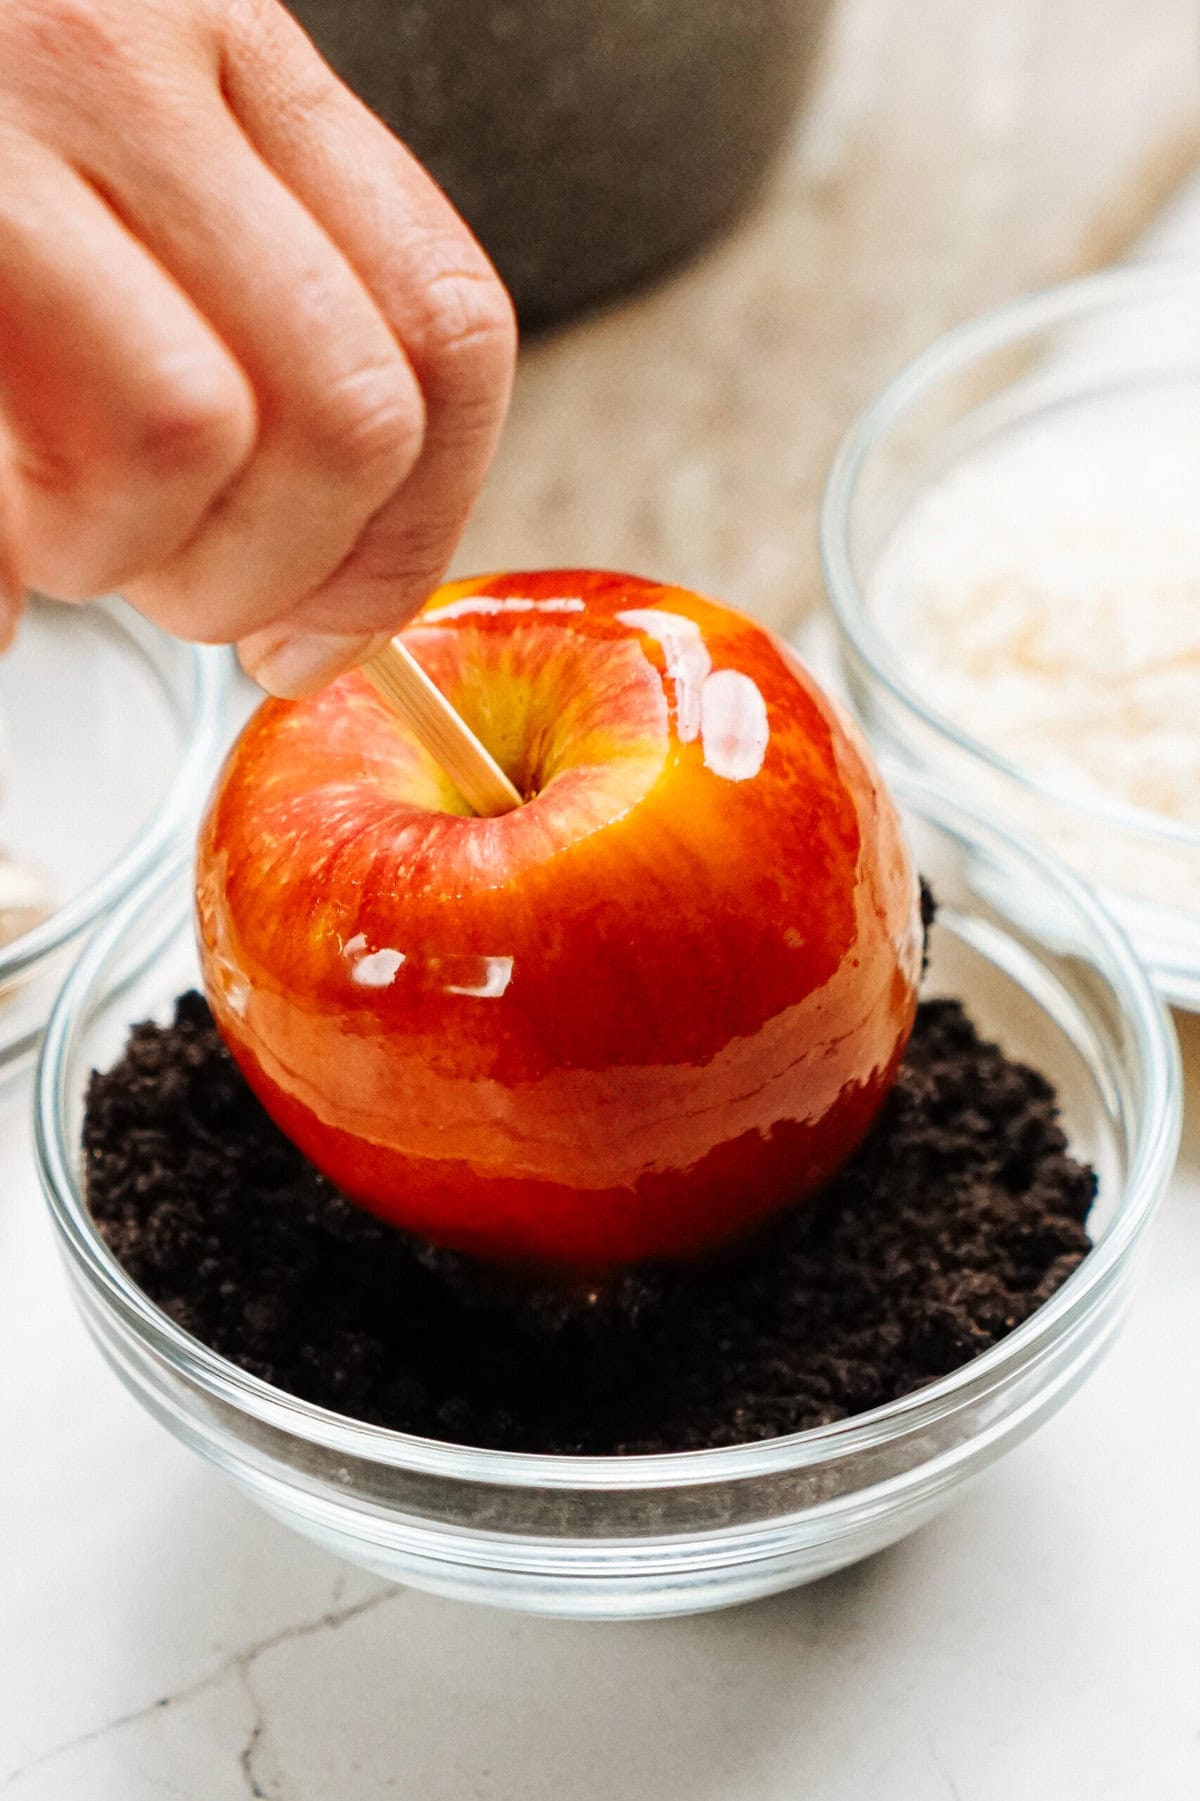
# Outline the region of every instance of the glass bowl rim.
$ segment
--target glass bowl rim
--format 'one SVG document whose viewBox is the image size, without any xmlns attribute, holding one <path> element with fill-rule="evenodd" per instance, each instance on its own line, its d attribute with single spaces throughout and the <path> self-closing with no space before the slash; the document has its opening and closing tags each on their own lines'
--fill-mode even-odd
<svg viewBox="0 0 1200 1801">
<path fill-rule="evenodd" d="M 147 823 L 113 862 L 60 908 L 0 949 L 0 985 L 17 977 L 83 934 L 141 883 L 176 841 L 215 770 L 218 753 L 223 746 L 232 685 L 231 652 L 222 648 L 172 641 L 182 658 L 183 677 L 178 686 L 188 708 L 184 751 Z M 159 650 L 166 636 L 132 609 L 124 606 L 116 617 L 120 628 L 141 650 L 162 680 L 167 680 Z M 115 596 L 98 603 L 113 618 L 111 603 Z"/>
<path fill-rule="evenodd" d="M 1002 1341 L 966 1364 L 898 1400 L 825 1426 L 757 1442 L 688 1452 L 595 1456 L 502 1451 L 436 1440 L 356 1420 L 291 1395 L 242 1370 L 180 1328 L 139 1289 L 109 1250 L 91 1220 L 75 1172 L 76 1147 L 66 1138 L 68 1079 L 76 1033 L 103 991 L 99 980 L 130 926 L 186 874 L 191 859 L 182 852 L 130 895 L 87 944 L 60 991 L 48 1024 L 36 1072 L 34 1134 L 39 1177 L 62 1248 L 111 1313 L 145 1346 L 216 1401 L 300 1441 L 371 1463 L 449 1479 L 526 1489 L 651 1490 L 790 1472 L 893 1442 L 951 1413 L 965 1393 L 983 1380 L 996 1380 L 1088 1317 L 1151 1219 L 1174 1164 L 1182 1125 L 1182 1077 L 1178 1046 L 1169 1015 L 1124 933 L 1088 887 L 1052 857 L 1025 844 L 929 779 L 896 769 L 888 777 L 897 802 L 960 838 L 1046 885 L 1082 917 L 1133 1044 L 1147 1102 L 1131 1122 L 1129 1166 L 1110 1229 L 1056 1293 Z"/>
<path fill-rule="evenodd" d="M 879 687 L 941 738 L 1029 792 L 1127 833 L 1200 851 L 1200 829 L 1131 803 L 1110 800 L 1038 774 L 976 738 L 938 710 L 907 676 L 903 662 L 875 625 L 855 572 L 849 545 L 849 528 L 860 479 L 870 454 L 909 410 L 946 377 L 960 374 L 973 363 L 1041 329 L 1134 303 L 1175 298 L 1193 291 L 1200 305 L 1200 262 L 1164 257 L 1064 282 L 985 311 L 946 331 L 903 367 L 856 417 L 837 447 L 821 501 L 817 533 L 826 594 L 837 628 Z"/>
</svg>

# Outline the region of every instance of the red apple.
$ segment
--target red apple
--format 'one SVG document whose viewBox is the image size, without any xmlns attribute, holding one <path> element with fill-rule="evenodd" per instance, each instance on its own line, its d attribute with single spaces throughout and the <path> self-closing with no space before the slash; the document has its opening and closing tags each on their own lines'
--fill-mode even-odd
<svg viewBox="0 0 1200 1801">
<path fill-rule="evenodd" d="M 823 1183 L 862 1139 L 890 1085 L 913 1020 L 921 937 L 915 878 L 890 800 L 859 736 L 788 649 L 757 623 L 683 590 L 610 573 L 564 571 L 484 577 L 442 588 L 403 639 L 529 799 L 501 818 L 477 818 L 358 674 L 301 703 L 267 702 L 247 726 L 222 772 L 200 836 L 196 898 L 205 984 L 219 1026 L 255 1093 L 288 1136 L 347 1194 L 396 1226 L 486 1258 L 589 1274 L 639 1260 L 694 1258 L 743 1236 Z"/>
</svg>

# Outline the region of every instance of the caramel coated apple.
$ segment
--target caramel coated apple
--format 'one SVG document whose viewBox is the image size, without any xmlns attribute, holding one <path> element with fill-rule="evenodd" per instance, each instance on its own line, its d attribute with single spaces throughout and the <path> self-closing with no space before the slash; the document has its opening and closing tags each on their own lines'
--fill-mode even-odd
<svg viewBox="0 0 1200 1801">
<path fill-rule="evenodd" d="M 449 783 L 357 674 L 300 703 L 266 702 L 234 745 L 209 807 L 198 847 L 197 906 L 205 985 L 220 1029 L 257 1096 L 288 1136 L 347 1194 L 398 1227 L 484 1258 L 580 1273 L 714 1252 L 811 1194 L 859 1144 L 890 1086 L 914 1017 L 921 940 L 915 875 L 890 801 L 860 739 L 789 649 L 752 620 L 680 589 L 595 571 L 491 576 L 442 588 L 403 637 L 529 800 L 497 819 L 471 817 Z"/>
</svg>

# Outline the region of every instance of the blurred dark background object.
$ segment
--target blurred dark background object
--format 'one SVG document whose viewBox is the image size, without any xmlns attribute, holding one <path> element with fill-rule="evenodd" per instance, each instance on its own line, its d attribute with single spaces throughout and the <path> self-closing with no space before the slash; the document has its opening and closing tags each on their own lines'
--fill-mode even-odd
<svg viewBox="0 0 1200 1801">
<path fill-rule="evenodd" d="M 619 291 L 682 256 L 751 201 L 797 107 L 830 0 L 289 0 L 291 9 L 338 72 L 411 148 L 441 183 L 493 257 L 526 324 L 547 320 Z"/>
</svg>

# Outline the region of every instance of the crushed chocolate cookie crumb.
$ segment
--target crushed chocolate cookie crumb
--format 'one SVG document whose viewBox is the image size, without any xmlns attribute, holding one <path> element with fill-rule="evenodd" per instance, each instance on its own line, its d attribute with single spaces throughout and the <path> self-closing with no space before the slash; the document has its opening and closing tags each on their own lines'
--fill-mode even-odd
<svg viewBox="0 0 1200 1801">
<path fill-rule="evenodd" d="M 540 1452 L 605 1454 L 689 1450 L 759 1440 L 827 1423 L 895 1399 L 972 1358 L 1008 1334 L 1056 1290 L 1090 1249 L 1085 1223 L 1095 1190 L 1094 1174 L 1069 1156 L 1050 1084 L 981 1039 L 957 1001 L 924 1001 L 898 1081 L 865 1145 L 826 1190 L 734 1261 L 699 1269 L 631 1271 L 594 1296 L 533 1289 L 387 1228 L 341 1196 L 270 1123 L 222 1045 L 202 997 L 182 996 L 171 1026 L 137 1025 L 120 1063 L 91 1079 L 84 1135 L 88 1203 L 105 1239 L 134 1280 L 182 1327 L 235 1363 L 285 1390 L 354 1417 L 453 1442 Z"/>
</svg>

